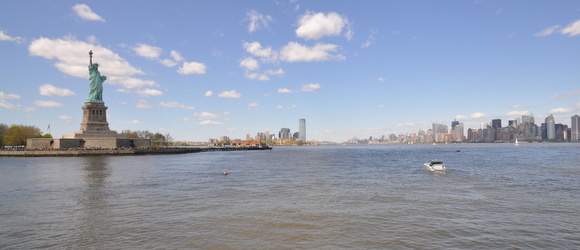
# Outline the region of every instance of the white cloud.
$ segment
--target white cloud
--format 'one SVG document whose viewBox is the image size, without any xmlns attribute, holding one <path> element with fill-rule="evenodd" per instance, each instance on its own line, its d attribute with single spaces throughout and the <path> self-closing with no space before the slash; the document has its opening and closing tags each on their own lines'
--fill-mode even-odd
<svg viewBox="0 0 580 250">
<path fill-rule="evenodd" d="M 161 62 L 160 63 L 164 65 L 164 66 L 171 67 L 178 65 L 176 64 L 178 63 L 170 59 L 163 59 L 159 61 Z"/>
<path fill-rule="evenodd" d="M 230 91 L 226 91 L 219 94 L 218 96 L 224 98 L 241 98 L 241 94 L 236 92 L 236 90 L 232 90 Z"/>
<path fill-rule="evenodd" d="M 157 86 L 156 82 L 149 80 L 144 80 L 130 77 L 137 74 L 142 75 L 146 73 L 133 67 L 124 59 L 117 54 L 106 48 L 69 37 L 68 38 L 58 39 L 40 38 L 33 40 L 28 48 L 31 56 L 38 56 L 52 60 L 56 60 L 55 67 L 62 72 L 68 75 L 86 79 L 88 74 L 88 52 L 93 49 L 93 62 L 99 62 L 99 70 L 102 74 L 107 76 L 105 83 L 112 84 L 117 84 L 127 88 L 131 88 L 147 86 Z"/>
<path fill-rule="evenodd" d="M 378 81 L 383 82 L 385 81 L 385 78 L 381 77 L 380 78 L 379 76 Z"/>
<path fill-rule="evenodd" d="M 221 122 L 208 120 L 203 120 L 205 121 L 202 121 L 195 124 L 202 125 L 222 125 L 225 123 Z"/>
<path fill-rule="evenodd" d="M 554 31 L 560 27 L 559 25 L 556 25 L 549 27 L 533 35 L 538 36 L 547 36 L 551 35 Z"/>
<path fill-rule="evenodd" d="M 309 92 L 314 92 L 315 90 L 320 88 L 322 86 L 318 83 L 313 83 L 315 84 L 302 84 L 302 87 L 300 91 Z"/>
<path fill-rule="evenodd" d="M 281 109 L 284 107 L 281 105 L 277 105 L 276 107 L 277 109 Z"/>
<path fill-rule="evenodd" d="M 118 77 L 112 76 L 107 78 L 113 81 L 116 81 L 120 83 L 123 87 L 131 89 L 134 88 L 149 86 L 159 86 L 154 81 L 148 80 L 144 80 L 135 78 L 127 77 Z"/>
<path fill-rule="evenodd" d="M 153 107 L 153 106 L 149 104 L 146 100 L 139 100 L 137 104 L 136 103 L 135 107 L 140 108 L 148 109 Z"/>
<path fill-rule="evenodd" d="M 284 70 L 280 69 L 279 69 L 275 71 L 273 70 L 267 70 L 265 73 L 265 74 L 270 75 L 276 75 L 281 76 L 285 74 Z"/>
<path fill-rule="evenodd" d="M 245 42 L 242 46 L 246 51 L 255 56 L 262 58 L 263 61 L 276 61 L 277 59 L 277 54 L 271 47 L 265 48 L 263 48 L 261 44 L 258 42 L 253 42 L 251 43 Z"/>
<path fill-rule="evenodd" d="M 34 104 L 39 107 L 60 107 L 64 106 L 64 104 L 54 101 L 38 100 L 40 101 L 34 101 Z"/>
<path fill-rule="evenodd" d="M 255 10 L 251 10 L 246 13 L 246 15 L 249 20 L 248 31 L 251 33 L 261 28 L 262 26 L 267 27 L 269 22 L 273 21 L 272 17 L 268 15 L 265 16 L 259 13 Z"/>
<path fill-rule="evenodd" d="M 208 112 L 196 112 L 195 114 L 194 112 L 194 117 L 200 118 L 203 119 L 211 119 L 220 117 L 219 115 Z"/>
<path fill-rule="evenodd" d="M 92 35 L 86 38 L 87 42 L 94 44 L 98 43 L 98 40 L 96 36 L 94 35 Z"/>
<path fill-rule="evenodd" d="M 353 37 L 354 35 L 354 31 L 352 29 L 352 24 L 350 23 L 347 24 L 347 29 L 345 33 L 345 36 L 349 42 Z"/>
<path fill-rule="evenodd" d="M 174 60 L 168 59 L 163 59 L 159 61 L 159 62 L 165 66 L 170 67 L 176 66 L 178 63 L 179 62 L 184 60 L 180 53 L 174 50 L 173 49 L 170 53 L 170 54 L 173 59 Z"/>
<path fill-rule="evenodd" d="M 74 119 L 70 116 L 65 115 L 61 115 L 60 114 L 59 119 L 64 120 L 65 120 L 66 123 L 70 124 L 72 123 L 72 119 Z"/>
<path fill-rule="evenodd" d="M 249 107 L 257 107 L 260 105 L 256 102 L 248 104 Z"/>
<path fill-rule="evenodd" d="M 511 111 L 505 114 L 506 117 L 523 116 L 531 115 L 531 112 L 529 111 Z"/>
<path fill-rule="evenodd" d="M 292 93 L 292 91 L 286 88 L 281 88 L 280 90 L 279 88 L 277 92 L 280 93 Z"/>
<path fill-rule="evenodd" d="M 180 62 L 178 61 L 183 61 L 184 59 L 179 52 L 178 52 L 174 50 L 173 49 L 170 53 L 171 56 L 175 61 Z"/>
<path fill-rule="evenodd" d="M 4 92 L 0 91 L 0 99 L 20 99 L 20 96 L 16 94 L 5 94 Z"/>
<path fill-rule="evenodd" d="M 289 109 L 292 109 L 297 107 L 297 105 L 293 104 L 289 106 Z"/>
<path fill-rule="evenodd" d="M 564 34 L 569 34 L 570 38 L 572 36 L 580 35 L 580 20 L 573 22 L 561 30 L 561 33 Z"/>
<path fill-rule="evenodd" d="M 261 81 L 267 81 L 271 79 L 267 76 L 263 74 L 252 73 L 248 73 L 248 72 L 244 75 L 249 79 L 257 79 Z"/>
<path fill-rule="evenodd" d="M 551 99 L 560 100 L 565 100 L 569 98 L 571 96 L 580 94 L 580 89 L 572 91 L 562 94 L 555 94 L 550 97 Z"/>
<path fill-rule="evenodd" d="M 375 35 L 378 34 L 378 30 L 374 29 L 372 29 L 370 34 L 369 35 L 367 39 L 361 46 L 363 48 L 367 48 L 371 46 L 375 41 Z"/>
<path fill-rule="evenodd" d="M 0 107 L 10 110 L 19 110 L 21 109 L 21 105 L 16 105 L 6 101 L 2 99 L 0 99 Z"/>
<path fill-rule="evenodd" d="M 484 113 L 479 112 L 475 112 L 477 113 L 472 113 L 474 114 L 470 115 L 471 118 L 476 119 L 485 118 L 490 116 Z"/>
<path fill-rule="evenodd" d="M 514 104 L 516 105 L 507 106 L 508 108 L 517 109 L 529 109 L 530 107 L 531 106 L 524 105 Z"/>
<path fill-rule="evenodd" d="M 467 116 L 463 115 L 459 115 L 455 116 L 456 121 L 457 120 L 465 121 L 482 120 L 487 119 L 491 116 L 485 113 L 477 112 Z"/>
<path fill-rule="evenodd" d="M 385 108 L 385 105 L 383 104 L 381 104 L 377 107 L 381 108 Z"/>
<path fill-rule="evenodd" d="M 248 57 L 240 61 L 239 66 L 247 69 L 248 70 L 252 70 L 250 71 L 256 70 L 260 68 L 258 61 L 250 57 Z"/>
<path fill-rule="evenodd" d="M 548 112 L 548 113 L 553 114 L 558 114 L 556 115 L 563 114 L 561 115 L 567 114 L 571 114 L 575 112 L 575 109 L 570 108 L 566 108 L 558 107 L 560 108 L 553 109 Z"/>
<path fill-rule="evenodd" d="M 14 41 L 18 43 L 20 43 L 24 41 L 24 39 L 20 37 L 12 37 L 5 34 L 5 31 L 1 30 L 0 31 L 0 41 Z"/>
<path fill-rule="evenodd" d="M 292 62 L 302 62 L 323 61 L 332 60 L 330 59 L 338 60 L 342 60 L 346 59 L 344 56 L 339 54 L 335 55 L 328 53 L 331 52 L 336 52 L 338 47 L 337 45 L 331 44 L 325 44 L 319 43 L 311 47 L 306 46 L 300 44 L 296 42 L 290 42 L 280 50 L 280 59 L 285 61 Z"/>
<path fill-rule="evenodd" d="M 91 8 L 88 5 L 84 4 L 77 4 L 72 7 L 72 8 L 76 15 L 82 19 L 90 21 L 96 21 L 105 22 L 105 19 L 104 19 L 97 14 L 93 12 Z"/>
<path fill-rule="evenodd" d="M 138 124 L 142 123 L 141 121 L 137 120 L 131 120 L 127 121 L 117 121 L 118 123 L 125 124 Z"/>
<path fill-rule="evenodd" d="M 145 97 L 152 96 L 159 96 L 163 95 L 163 92 L 155 89 L 144 88 L 146 89 L 139 89 L 134 92 L 140 95 Z"/>
<path fill-rule="evenodd" d="M 169 101 L 171 102 L 161 102 L 159 105 L 163 107 L 176 108 L 188 109 L 192 110 L 195 109 L 194 107 L 185 105 L 174 101 Z"/>
<path fill-rule="evenodd" d="M 308 11 L 298 20 L 299 25 L 295 32 L 297 36 L 302 38 L 309 39 L 318 39 L 324 36 L 335 36 L 340 34 L 342 30 L 348 23 L 348 19 L 343 17 L 338 14 L 334 12 L 329 13 L 325 15 L 323 12 L 315 13 Z"/>
<path fill-rule="evenodd" d="M 44 96 L 67 96 L 76 95 L 74 92 L 68 89 L 64 88 L 59 88 L 54 86 L 50 84 L 45 84 L 41 86 L 40 85 L 39 90 L 40 94 Z"/>
<path fill-rule="evenodd" d="M 213 91 L 209 90 L 205 92 L 204 96 L 209 97 L 213 96 Z"/>
<path fill-rule="evenodd" d="M 132 49 L 138 54 L 138 55 L 149 59 L 154 59 L 159 57 L 162 51 L 162 49 L 158 47 L 153 46 L 141 43 Z"/>
<path fill-rule="evenodd" d="M 396 128 L 408 128 L 413 127 L 416 125 L 413 123 L 400 123 L 396 125 Z"/>
<path fill-rule="evenodd" d="M 193 74 L 205 74 L 206 68 L 207 68 L 205 64 L 197 62 L 184 62 L 182 66 L 177 70 L 178 73 L 186 75 Z"/>
</svg>

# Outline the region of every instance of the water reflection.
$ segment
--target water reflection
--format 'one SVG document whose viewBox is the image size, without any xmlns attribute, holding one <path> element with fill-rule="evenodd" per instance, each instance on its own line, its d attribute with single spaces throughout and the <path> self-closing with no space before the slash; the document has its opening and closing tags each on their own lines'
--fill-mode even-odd
<svg viewBox="0 0 580 250">
<path fill-rule="evenodd" d="M 113 213 L 110 206 L 112 194 L 106 179 L 111 176 L 112 168 L 109 164 L 109 157 L 103 156 L 95 157 L 84 157 L 83 168 L 85 184 L 82 189 L 79 199 L 79 206 L 81 210 L 79 223 L 81 224 L 79 228 L 80 237 L 78 239 L 77 246 L 83 246 L 98 247 L 106 241 L 113 223 Z"/>
</svg>

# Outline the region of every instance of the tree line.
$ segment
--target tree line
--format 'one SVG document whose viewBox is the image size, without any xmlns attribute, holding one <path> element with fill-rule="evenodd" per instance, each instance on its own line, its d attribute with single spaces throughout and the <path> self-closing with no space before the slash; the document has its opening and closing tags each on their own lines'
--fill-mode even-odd
<svg viewBox="0 0 580 250">
<path fill-rule="evenodd" d="M 42 132 L 39 128 L 35 126 L 25 125 L 13 125 L 9 126 L 3 123 L 0 123 L 0 147 L 9 146 L 26 146 L 28 138 L 52 138 L 52 135 L 48 134 L 42 134 Z"/>
<path fill-rule="evenodd" d="M 168 146 L 172 143 L 173 139 L 173 137 L 168 133 L 164 135 L 160 133 L 153 133 L 147 130 L 138 130 L 134 131 L 128 130 L 124 130 L 120 133 L 125 134 L 126 134 L 129 139 L 150 139 L 151 141 L 151 146 Z"/>
<path fill-rule="evenodd" d="M 27 143 L 27 139 L 32 138 L 52 138 L 52 134 L 43 134 L 41 130 L 36 126 L 24 125 L 13 125 L 9 126 L 3 123 L 0 123 L 0 147 L 9 146 L 25 146 Z M 120 133 L 126 134 L 129 139 L 151 139 L 151 146 L 168 146 L 173 142 L 173 137 L 168 133 L 164 135 L 160 133 L 153 133 L 146 130 L 140 130 L 134 131 L 128 130 L 124 130 Z"/>
</svg>

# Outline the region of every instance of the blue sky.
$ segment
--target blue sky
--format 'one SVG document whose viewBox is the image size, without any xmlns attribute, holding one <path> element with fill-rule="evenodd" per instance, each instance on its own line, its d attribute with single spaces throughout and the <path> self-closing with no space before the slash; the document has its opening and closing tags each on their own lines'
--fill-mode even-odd
<svg viewBox="0 0 580 250">
<path fill-rule="evenodd" d="M 126 129 L 170 133 L 176 140 L 203 141 L 221 136 L 240 139 L 269 129 L 273 134 L 285 127 L 296 133 L 300 117 L 307 120 L 307 140 L 327 140 L 339 142 L 352 138 L 416 132 L 430 128 L 432 123 L 450 124 L 454 118 L 463 123 L 467 130 L 500 117 L 505 127 L 508 120 L 532 114 L 539 124 L 551 113 L 558 123 L 570 124 L 570 116 L 580 113 L 580 1 L 314 1 L 255 1 L 1 1 L 0 6 L 0 123 L 34 125 L 46 132 L 49 124 L 54 138 L 79 130 L 82 117 L 81 107 L 88 94 L 88 51 L 92 49 L 101 74 L 106 76 L 103 98 L 108 108 L 108 121 L 111 129 L 119 131 Z"/>
</svg>

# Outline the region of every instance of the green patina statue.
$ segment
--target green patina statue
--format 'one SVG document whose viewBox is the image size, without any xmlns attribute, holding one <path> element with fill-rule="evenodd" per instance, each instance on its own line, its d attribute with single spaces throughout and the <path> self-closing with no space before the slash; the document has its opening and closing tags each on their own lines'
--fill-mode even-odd
<svg viewBox="0 0 580 250">
<path fill-rule="evenodd" d="M 106 79 L 107 77 L 103 75 L 102 77 L 100 73 L 99 74 L 98 68 L 98 64 L 96 63 L 92 64 L 92 53 L 93 55 L 92 49 L 89 53 L 90 57 L 90 63 L 88 67 L 89 71 L 90 79 L 89 77 L 90 83 L 90 88 L 88 96 L 86 100 L 86 102 L 103 102 L 102 96 L 103 88 L 102 84 Z"/>
</svg>

